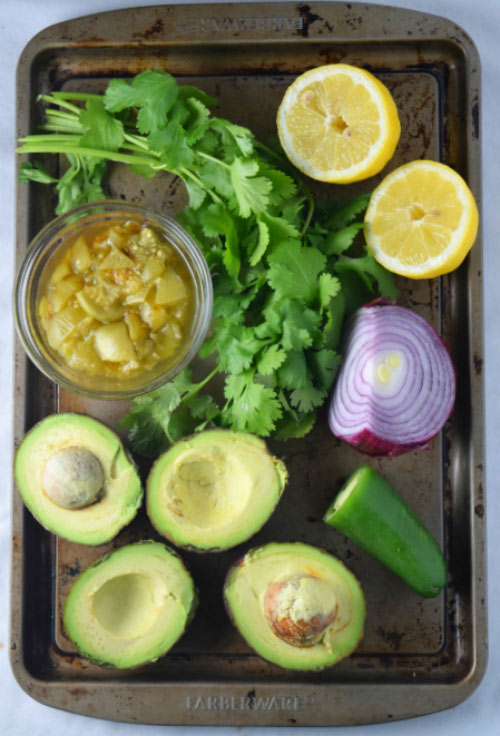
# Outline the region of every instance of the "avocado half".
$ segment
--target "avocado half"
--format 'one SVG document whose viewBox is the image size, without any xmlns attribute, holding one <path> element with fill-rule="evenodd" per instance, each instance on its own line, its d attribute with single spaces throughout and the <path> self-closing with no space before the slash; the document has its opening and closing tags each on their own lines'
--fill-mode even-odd
<svg viewBox="0 0 500 736">
<path fill-rule="evenodd" d="M 64 627 L 68 636 L 83 656 L 100 665 L 118 668 L 131 668 L 156 660 L 167 652 L 182 635 L 195 612 L 198 598 L 191 577 L 176 552 L 155 541 L 145 541 L 128 545 L 103 556 L 79 575 L 73 584 L 66 599 L 63 612 Z"/>
<path fill-rule="evenodd" d="M 177 545 L 201 551 L 218 551 L 230 548 L 248 539 L 260 529 L 271 515 L 286 485 L 287 473 L 284 463 L 270 454 L 263 440 L 252 434 L 227 430 L 206 430 L 178 442 L 157 459 L 149 474 L 146 491 L 147 513 L 157 531 Z"/>
<path fill-rule="evenodd" d="M 48 416 L 33 427 L 22 440 L 16 453 L 14 467 L 17 488 L 25 504 L 38 521 L 54 534 L 74 542 L 92 546 L 106 543 L 115 537 L 121 529 L 133 519 L 142 501 L 143 493 L 140 478 L 119 437 L 101 422 L 88 416 L 75 413 L 62 413 Z"/>
<path fill-rule="evenodd" d="M 362 589 L 357 579 L 342 562 L 325 551 L 303 543 L 272 543 L 248 552 L 228 573 L 224 588 L 225 604 L 232 622 L 251 648 L 263 658 L 286 669 L 301 670 L 319 670 L 331 666 L 351 653 L 357 646 L 363 634 L 365 617 L 365 601 Z"/>
</svg>

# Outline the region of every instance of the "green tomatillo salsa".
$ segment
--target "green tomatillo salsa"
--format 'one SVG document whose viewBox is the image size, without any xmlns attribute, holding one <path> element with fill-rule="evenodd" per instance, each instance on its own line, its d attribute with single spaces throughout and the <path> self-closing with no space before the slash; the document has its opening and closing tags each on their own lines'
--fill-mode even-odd
<svg viewBox="0 0 500 736">
<path fill-rule="evenodd" d="M 69 368 L 90 374 L 121 378 L 134 375 L 144 370 L 149 370 L 181 349 L 189 336 L 194 310 L 194 286 L 187 266 L 163 235 L 150 226 L 122 218 L 110 222 L 93 223 L 79 232 L 60 254 L 56 254 L 48 266 L 38 306 L 38 316 L 49 346 Z"/>
</svg>

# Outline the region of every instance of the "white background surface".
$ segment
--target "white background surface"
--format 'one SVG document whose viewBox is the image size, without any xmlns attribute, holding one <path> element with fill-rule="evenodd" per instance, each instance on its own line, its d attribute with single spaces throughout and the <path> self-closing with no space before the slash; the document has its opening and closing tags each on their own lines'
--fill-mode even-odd
<svg viewBox="0 0 500 736">
<path fill-rule="evenodd" d="M 1 205 L 0 334 L 0 405 L 3 409 L 0 425 L 0 468 L 3 481 L 0 493 L 0 727 L 3 736 L 52 736 L 82 734 L 89 728 L 93 736 L 110 736 L 116 734 L 183 736 L 231 735 L 266 736 L 272 733 L 317 736 L 325 734 L 365 736 L 402 736 L 448 734 L 459 736 L 473 734 L 479 727 L 483 736 L 500 735 L 500 588 L 498 582 L 500 555 L 498 536 L 500 513 L 496 467 L 500 432 L 500 344 L 498 328 L 500 309 L 500 292 L 498 285 L 500 270 L 500 178 L 499 174 L 500 124 L 500 56 L 499 52 L 500 0 L 371 0 L 376 4 L 400 6 L 437 14 L 454 20 L 468 32 L 478 47 L 482 64 L 483 217 L 484 277 L 486 341 L 486 425 L 488 553 L 489 559 L 490 660 L 486 675 L 478 689 L 467 701 L 447 711 L 402 722 L 351 728 L 311 729 L 151 727 L 114 723 L 77 716 L 40 705 L 23 692 L 13 678 L 8 661 L 8 581 L 9 575 L 12 418 L 12 335 L 11 298 L 13 277 L 14 215 L 15 73 L 17 60 L 27 42 L 46 26 L 79 16 L 118 8 L 154 5 L 154 0 L 63 0 L 3 0 L 0 9 L 0 201 Z"/>
</svg>

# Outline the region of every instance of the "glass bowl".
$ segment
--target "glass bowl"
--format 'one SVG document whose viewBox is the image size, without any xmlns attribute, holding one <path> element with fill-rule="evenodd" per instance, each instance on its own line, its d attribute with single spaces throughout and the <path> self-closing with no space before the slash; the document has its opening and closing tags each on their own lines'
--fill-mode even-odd
<svg viewBox="0 0 500 736">
<path fill-rule="evenodd" d="M 212 282 L 208 265 L 194 240 L 175 220 L 133 203 L 107 200 L 76 207 L 48 223 L 32 241 L 18 273 L 15 291 L 15 312 L 18 334 L 29 357 L 44 374 L 62 387 L 89 397 L 101 399 L 122 399 L 156 389 L 179 373 L 196 355 L 210 325 L 213 299 Z M 148 258 L 151 289 L 156 296 L 147 298 L 154 305 L 122 306 L 135 299 L 130 293 L 134 288 L 141 297 L 141 281 L 146 271 L 127 268 L 127 256 L 133 249 L 135 254 L 132 258 Z M 155 279 L 155 269 L 162 271 L 154 252 L 155 243 L 160 243 L 156 253 L 165 259 L 166 269 L 182 280 L 180 308 L 167 301 L 175 297 L 165 289 L 169 281 L 162 280 L 163 301 L 159 299 L 159 276 Z M 121 355 L 115 344 L 109 342 L 111 333 L 120 334 L 128 356 Z M 91 262 L 84 245 L 84 258 L 74 245 L 78 241 L 90 245 Z M 163 320 L 166 312 L 169 327 L 156 325 L 159 313 Z M 131 236 L 125 248 L 120 233 L 131 231 Z M 147 320 L 146 327 L 140 319 L 130 317 L 130 309 Z M 136 333 L 143 336 L 136 342 L 132 341 L 132 321 Z M 57 289 L 58 279 L 64 271 L 64 288 Z M 158 358 L 143 358 L 145 349 Z M 57 330 L 53 319 L 55 307 L 63 311 L 56 312 Z M 74 321 L 67 327 L 65 321 L 67 315 Z M 114 255 L 109 262 L 104 257 L 112 251 Z M 138 359 L 132 360 L 131 343 Z M 169 345 L 166 333 L 175 335 Z M 120 298 L 121 290 L 126 278 L 126 289 Z M 113 310 L 107 309 L 112 295 Z M 69 336 L 58 342 L 69 328 Z M 125 309 L 125 317 L 116 318 Z M 90 312 L 82 312 L 81 305 Z M 73 269 L 68 272 L 68 261 Z M 103 254 L 98 250 L 107 247 Z"/>
</svg>

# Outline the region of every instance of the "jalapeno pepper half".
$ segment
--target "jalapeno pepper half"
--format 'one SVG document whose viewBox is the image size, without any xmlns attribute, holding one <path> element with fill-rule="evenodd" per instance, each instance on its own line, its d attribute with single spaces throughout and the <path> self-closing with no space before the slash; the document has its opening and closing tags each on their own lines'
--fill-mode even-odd
<svg viewBox="0 0 500 736">
<path fill-rule="evenodd" d="M 440 547 L 421 521 L 395 489 L 378 473 L 363 464 L 344 484 L 324 515 L 324 522 L 341 531 L 354 542 L 398 575 L 415 591 L 425 597 L 435 597 L 446 584 L 446 566 Z"/>
</svg>

